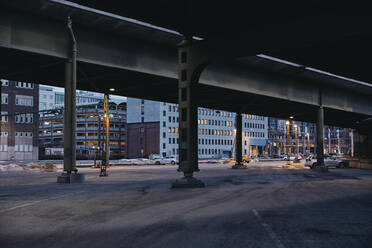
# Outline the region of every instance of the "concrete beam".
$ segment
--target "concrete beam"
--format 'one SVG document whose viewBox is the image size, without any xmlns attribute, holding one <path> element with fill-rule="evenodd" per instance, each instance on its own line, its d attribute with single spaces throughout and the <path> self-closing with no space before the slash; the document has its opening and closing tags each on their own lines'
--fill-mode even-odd
<svg viewBox="0 0 372 248">
<path fill-rule="evenodd" d="M 348 91 L 339 85 L 324 85 L 317 81 L 309 81 L 275 73 L 262 72 L 248 67 L 223 64 L 208 66 L 199 81 L 200 85 L 210 86 L 220 89 L 227 89 L 286 101 L 290 104 L 303 104 L 317 106 L 318 97 L 317 93 L 320 87 L 324 88 L 324 98 L 323 105 L 325 109 L 331 109 L 372 116 L 372 88 L 364 85 L 362 91 L 354 91 L 352 86 Z M 79 46 L 79 55 L 76 62 L 96 66 L 96 68 L 105 68 L 107 73 L 111 70 L 116 72 L 121 70 L 170 79 L 177 83 L 178 75 L 177 52 L 175 47 L 155 45 L 148 42 L 128 37 L 115 33 L 81 25 L 75 24 L 76 36 Z M 38 15 L 30 14 L 2 8 L 0 12 L 0 48 L 5 48 L 14 52 L 40 55 L 40 61 L 44 58 L 53 58 L 63 61 L 68 58 L 69 44 L 69 38 L 65 31 L 63 22 Z M 216 102 L 214 106 L 223 108 L 224 102 Z M 43 77 L 32 75 L 36 82 L 49 84 L 45 81 L 39 82 L 36 77 Z M 151 82 L 145 80 L 140 82 L 143 87 Z M 152 92 L 141 92 L 143 97 Z M 4 73 L 4 76 L 10 77 L 13 75 Z M 59 86 L 64 86 L 62 81 Z M 56 81 L 61 79 L 57 76 Z"/>
</svg>

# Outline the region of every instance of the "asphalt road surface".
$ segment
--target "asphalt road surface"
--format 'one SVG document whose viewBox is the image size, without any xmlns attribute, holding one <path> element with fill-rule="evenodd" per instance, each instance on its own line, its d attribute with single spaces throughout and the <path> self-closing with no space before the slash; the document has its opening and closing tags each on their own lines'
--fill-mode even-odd
<svg viewBox="0 0 372 248">
<path fill-rule="evenodd" d="M 57 172 L 23 171 L 0 172 L 0 248 L 14 247 L 18 248 L 57 247 L 100 247 L 149 247 L 154 248 L 175 247 L 179 248 L 188 247 L 216 248 L 221 247 L 273 247 L 277 248 L 296 247 L 372 247 L 372 171 L 353 169 L 333 169 L 326 173 L 309 170 L 300 165 L 282 169 L 283 162 L 257 163 L 249 164 L 248 170 L 232 170 L 228 164 L 201 164 L 196 177 L 206 182 L 206 188 L 196 189 L 170 189 L 171 182 L 182 175 L 175 170 L 177 166 L 146 166 L 112 167 L 108 169 L 109 177 L 98 177 L 99 173 L 98 169 L 84 168 L 79 170 L 86 175 L 86 182 L 81 184 L 56 184 Z"/>
</svg>

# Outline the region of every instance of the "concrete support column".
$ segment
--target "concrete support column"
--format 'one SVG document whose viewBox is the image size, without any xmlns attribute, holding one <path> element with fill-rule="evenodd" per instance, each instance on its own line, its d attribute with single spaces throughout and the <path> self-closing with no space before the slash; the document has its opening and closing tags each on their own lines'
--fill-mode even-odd
<svg viewBox="0 0 372 248">
<path fill-rule="evenodd" d="M 196 42 L 190 37 L 186 37 L 179 46 L 178 52 L 179 64 L 179 92 L 178 96 L 179 110 L 179 167 L 178 171 L 184 172 L 184 177 L 172 184 L 172 188 L 185 187 L 204 187 L 204 183 L 201 181 L 194 178 L 192 174 L 196 171 L 199 171 L 198 164 L 198 106 L 195 94 L 199 78 L 202 71 L 205 67 L 207 63 L 207 58 L 197 46 Z"/>
<path fill-rule="evenodd" d="M 76 62 L 68 61 L 65 67 L 65 80 L 64 119 L 64 171 L 70 173 L 76 169 L 76 144 L 75 140 L 76 134 L 76 73 L 74 76 L 74 72 L 76 72 Z"/>
<path fill-rule="evenodd" d="M 246 166 L 244 166 L 242 159 L 242 148 L 243 150 L 242 143 L 242 116 L 241 112 L 237 112 L 236 115 L 235 124 L 236 128 L 235 147 L 235 161 L 236 161 L 235 165 L 232 166 L 232 169 L 239 169 L 246 168 Z"/>
<path fill-rule="evenodd" d="M 317 116 L 316 130 L 317 134 L 317 150 L 316 148 L 317 156 L 317 167 L 321 169 L 322 170 L 327 170 L 327 169 L 324 164 L 324 146 L 323 142 L 324 138 L 324 111 L 323 106 L 319 106 Z"/>
<path fill-rule="evenodd" d="M 70 18 L 68 18 L 68 24 L 67 22 L 68 29 L 70 36 L 71 42 L 70 55 L 71 53 L 70 59 L 66 62 L 65 67 L 65 88 L 64 111 L 64 173 L 60 176 L 57 177 L 57 182 L 62 183 L 81 182 L 84 180 L 84 176 L 80 174 L 77 174 L 76 161 L 76 69 L 77 47 L 76 40 L 72 28 L 72 22 Z M 73 174 L 70 172 L 75 172 Z"/>
</svg>

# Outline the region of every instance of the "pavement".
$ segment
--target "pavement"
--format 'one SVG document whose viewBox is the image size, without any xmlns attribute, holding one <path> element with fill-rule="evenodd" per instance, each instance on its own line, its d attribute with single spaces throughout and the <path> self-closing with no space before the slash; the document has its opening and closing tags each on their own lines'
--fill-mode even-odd
<svg viewBox="0 0 372 248">
<path fill-rule="evenodd" d="M 0 171 L 0 248 L 15 247 L 126 247 L 248 247 L 372 247 L 372 171 L 356 169 L 331 169 L 327 172 L 312 171 L 300 164 L 286 167 L 283 161 L 249 163 L 247 169 L 239 170 L 231 170 L 231 164 L 218 163 L 214 164 L 200 164 L 200 171 L 194 175 L 205 182 L 206 188 L 188 189 L 171 189 L 171 182 L 181 177 L 181 173 L 176 172 L 176 166 L 115 166 L 108 169 L 109 177 L 99 177 L 99 170 L 91 168 L 80 168 L 78 172 L 86 174 L 86 182 L 81 184 L 56 184 L 56 177 L 61 173 L 51 170 L 14 170 Z"/>
</svg>

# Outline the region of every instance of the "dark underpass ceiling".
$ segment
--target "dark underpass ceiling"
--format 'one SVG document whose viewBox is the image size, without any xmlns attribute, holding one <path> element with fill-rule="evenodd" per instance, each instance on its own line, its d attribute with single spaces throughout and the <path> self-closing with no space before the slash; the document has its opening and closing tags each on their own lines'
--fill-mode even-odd
<svg viewBox="0 0 372 248">
<path fill-rule="evenodd" d="M 277 73 L 293 77 L 300 76 L 305 79 L 347 86 L 349 82 L 332 77 L 306 71 L 301 67 L 288 66 L 255 56 L 245 57 L 259 53 L 265 53 L 302 64 L 338 74 L 372 82 L 370 72 L 362 61 L 371 51 L 368 45 L 370 29 L 364 28 L 369 17 L 363 11 L 357 12 L 360 6 L 350 8 L 349 17 L 355 17 L 358 13 L 362 14 L 346 23 L 341 17 L 345 17 L 345 6 L 337 5 L 335 9 L 322 5 L 317 13 L 317 3 L 302 11 L 300 6 L 281 5 L 272 13 L 274 5 L 267 5 L 253 4 L 247 14 L 245 9 L 231 4 L 210 6 L 203 2 L 194 9 L 191 24 L 187 29 L 194 28 L 193 35 L 205 38 L 202 42 L 204 46 L 212 51 L 218 56 L 237 65 L 245 66 L 270 73 Z M 142 98 L 176 103 L 178 98 L 178 85 L 176 79 L 132 71 L 78 62 L 77 89 L 104 92 L 111 87 L 115 88 L 118 95 Z M 262 115 L 283 118 L 288 118 L 291 114 L 298 120 L 312 122 L 316 120 L 316 106 L 302 104 L 274 98 L 204 85 L 199 85 L 197 92 L 198 105 L 204 107 Z M 56 58 L 1 48 L 0 77 L 16 80 L 33 82 L 64 87 L 64 61 Z M 185 31 L 182 18 L 183 9 L 179 7 L 180 1 L 140 1 L 123 6 L 120 1 L 75 1 L 95 7 L 113 8 L 111 12 L 124 15 L 181 32 Z M 325 109 L 325 123 L 338 126 L 353 127 L 359 121 L 368 118 L 368 116 L 334 110 Z M 152 37 L 158 41 L 168 45 L 175 41 L 174 35 L 167 35 L 163 32 L 161 36 L 154 32 Z M 101 31 L 105 18 L 95 20 L 92 26 L 99 26 Z M 365 89 L 361 87 L 358 91 L 362 94 Z M 29 6 L 25 5 L 21 8 L 25 11 Z M 56 9 L 50 7 L 49 10 L 55 13 Z M 73 10 L 64 10 L 74 15 Z M 237 16 L 230 18 L 231 12 Z M 141 4 L 147 7 L 139 9 Z M 288 25 L 292 19 L 295 23 Z M 169 7 L 163 9 L 163 5 Z"/>
<path fill-rule="evenodd" d="M 372 41 L 372 32 L 370 25 L 372 18 L 367 2 L 362 3 L 356 2 L 297 1 L 258 1 L 240 2 L 183 0 L 175 1 L 169 0 L 151 1 L 139 0 L 135 1 L 97 0 L 72 0 L 72 2 L 145 22 L 185 34 L 189 34 L 203 38 L 204 46 L 218 56 L 226 58 L 246 57 L 258 54 L 265 54 L 343 76 L 372 83 L 372 75 L 368 62 L 372 55 L 372 49 L 370 45 Z"/>
</svg>

